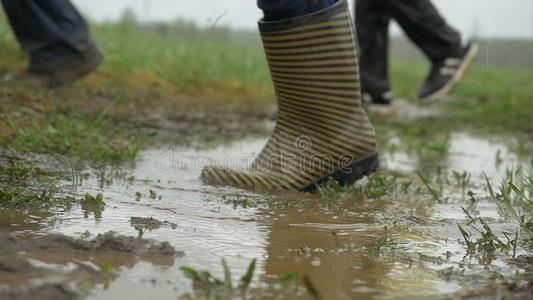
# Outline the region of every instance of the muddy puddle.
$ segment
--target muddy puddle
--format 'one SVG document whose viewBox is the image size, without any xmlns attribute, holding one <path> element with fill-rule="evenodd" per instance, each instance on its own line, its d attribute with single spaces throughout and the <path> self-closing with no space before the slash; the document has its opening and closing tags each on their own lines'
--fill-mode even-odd
<svg viewBox="0 0 533 300">
<path fill-rule="evenodd" d="M 28 268 L 32 275 L 14 279 L 10 286 L 58 284 L 77 287 L 91 299 L 177 299 L 193 292 L 190 282 L 179 268 L 185 266 L 200 270 L 208 270 L 216 277 L 223 278 L 222 258 L 226 259 L 236 283 L 253 259 L 258 259 L 253 284 L 255 298 L 269 298 L 282 294 L 289 299 L 311 297 L 302 283 L 280 291 L 265 288 L 268 283 L 290 272 L 306 275 L 324 299 L 358 299 L 479 297 L 508 294 L 508 287 L 497 278 L 509 278 L 517 274 L 530 272 L 531 252 L 518 246 L 514 257 L 524 257 L 524 264 L 511 263 L 507 254 L 481 258 L 465 257 L 466 250 L 456 223 L 468 222 L 462 208 L 466 207 L 489 224 L 496 235 L 517 230 L 513 222 L 502 220 L 495 204 L 488 200 L 483 172 L 496 183 L 501 183 L 508 169 L 530 168 L 531 158 L 518 157 L 505 144 L 464 134 L 452 134 L 447 153 L 439 158 L 444 168 L 437 176 L 452 178 L 452 172 L 467 172 L 471 178 L 461 187 L 452 183 L 442 185 L 442 201 L 437 201 L 425 191 L 405 187 L 374 198 L 343 196 L 279 194 L 267 196 L 232 188 L 204 186 L 198 178 L 202 167 L 213 162 L 234 167 L 245 167 L 266 142 L 262 139 L 249 139 L 210 150 L 170 148 L 144 150 L 134 168 L 117 171 L 93 172 L 78 183 L 73 192 L 72 182 L 64 182 L 64 192 L 78 196 L 102 194 L 106 206 L 75 206 L 70 209 L 43 214 L 21 214 L 5 213 L 0 216 L 0 230 L 25 239 L 36 240 L 35 236 L 64 235 L 77 239 L 90 240 L 109 233 L 167 243 L 176 251 L 166 255 L 157 252 L 146 255 L 137 253 L 86 251 L 63 251 L 45 252 L 33 249 L 0 255 L 12 259 L 27 259 L 20 263 L 20 268 Z M 419 170 L 436 163 L 399 150 L 382 155 L 384 172 L 411 178 Z M 0 293 L 10 289 L 0 280 Z M 476 201 L 469 200 L 468 191 L 475 195 Z M 527 290 L 515 297 L 531 296 Z"/>
</svg>

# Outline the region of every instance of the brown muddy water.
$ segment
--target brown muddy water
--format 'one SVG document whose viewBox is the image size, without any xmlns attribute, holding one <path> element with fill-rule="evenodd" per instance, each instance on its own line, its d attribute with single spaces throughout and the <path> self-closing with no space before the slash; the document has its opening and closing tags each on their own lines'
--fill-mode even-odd
<svg viewBox="0 0 533 300">
<path fill-rule="evenodd" d="M 358 299 L 488 297 L 508 295 L 509 289 L 499 283 L 498 278 L 511 278 L 518 273 L 531 272 L 531 252 L 519 247 L 515 256 L 524 257 L 525 263 L 518 264 L 506 254 L 497 254 L 484 264 L 477 258 L 468 258 L 457 224 L 469 221 L 461 207 L 466 207 L 489 224 L 498 237 L 503 232 L 515 232 L 516 224 L 501 219 L 495 204 L 488 201 L 483 171 L 498 185 L 509 168 L 530 167 L 531 158 L 521 159 L 504 144 L 464 134 L 453 134 L 447 154 L 429 161 L 402 151 L 383 154 L 383 172 L 413 178 L 416 171 L 441 163 L 445 168 L 434 177 L 449 177 L 452 171 L 467 172 L 472 176 L 465 189 L 476 194 L 477 201 L 470 201 L 464 188 L 450 183 L 443 186 L 443 201 L 437 201 L 424 190 L 394 189 L 391 193 L 375 197 L 280 194 L 266 196 L 232 188 L 206 186 L 198 179 L 202 166 L 214 162 L 239 167 L 248 165 L 264 143 L 264 139 L 249 139 L 210 150 L 179 148 L 150 149 L 142 152 L 134 168 L 104 173 L 95 171 L 73 188 L 71 182 L 65 182 L 64 193 L 78 195 L 103 193 L 106 206 L 102 209 L 75 206 L 68 210 L 40 214 L 0 213 L 0 231 L 12 233 L 10 242 L 16 250 L 0 252 L 0 295 L 49 299 L 78 297 L 80 291 L 90 299 L 176 299 L 190 296 L 193 292 L 190 281 L 179 271 L 182 266 L 209 271 L 216 277 L 223 278 L 221 259 L 226 258 L 236 283 L 252 259 L 257 259 L 252 298 L 312 299 L 302 283 L 280 290 L 269 289 L 267 284 L 289 272 L 307 275 L 323 299 Z M 139 234 L 148 242 L 139 245 L 133 241 Z M 102 234 L 113 230 L 121 241 Z M 39 236 L 43 237 L 48 246 L 40 247 Z M 41 286 L 39 298 L 30 293 Z M 517 298 L 533 296 L 526 294 L 510 294 Z M 47 290 L 52 285 L 60 290 Z"/>
</svg>

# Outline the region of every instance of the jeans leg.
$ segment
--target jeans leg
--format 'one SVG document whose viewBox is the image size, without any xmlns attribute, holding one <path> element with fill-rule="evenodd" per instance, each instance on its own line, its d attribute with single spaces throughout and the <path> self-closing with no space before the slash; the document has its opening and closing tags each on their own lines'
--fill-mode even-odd
<svg viewBox="0 0 533 300">
<path fill-rule="evenodd" d="M 432 62 L 439 62 L 450 56 L 459 55 L 461 50 L 461 37 L 460 33 L 448 25 L 445 20 L 439 13 L 430 0 L 388 0 L 388 4 L 391 15 L 400 25 L 409 37 L 426 55 Z"/>
<path fill-rule="evenodd" d="M 94 45 L 86 23 L 80 14 L 68 0 L 1 0 L 13 30 L 23 50 L 29 54 L 30 58 L 28 69 L 30 71 L 44 72 L 51 71 L 63 62 L 70 61 L 81 57 L 84 50 Z"/>
<path fill-rule="evenodd" d="M 360 51 L 360 63 L 362 86 L 363 91 L 381 93 L 389 91 L 390 89 L 388 58 L 389 54 L 389 15 L 385 0 L 356 0 L 356 5 L 355 9 L 356 15 L 355 19 Z"/>
<path fill-rule="evenodd" d="M 258 4 L 259 8 L 263 10 L 265 16 L 265 20 L 268 21 L 286 19 L 303 15 L 327 8 L 332 5 L 337 1 L 335 0 L 258 0 Z"/>
</svg>

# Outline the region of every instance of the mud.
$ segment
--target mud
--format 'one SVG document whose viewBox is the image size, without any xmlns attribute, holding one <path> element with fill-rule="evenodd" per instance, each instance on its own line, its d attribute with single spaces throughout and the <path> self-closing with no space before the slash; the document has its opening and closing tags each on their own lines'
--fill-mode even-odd
<svg viewBox="0 0 533 300">
<path fill-rule="evenodd" d="M 32 239 L 23 238 L 13 235 L 0 234 L 0 253 L 7 254 L 21 251 L 40 252 L 45 251 L 50 252 L 54 251 L 63 253 L 74 252 L 107 253 L 116 253 L 140 256 L 172 256 L 178 253 L 168 242 L 157 242 L 157 241 L 117 235 L 112 232 L 103 234 L 99 234 L 93 239 L 89 240 L 78 238 L 74 238 L 59 234 L 55 234 L 31 238 Z"/>
<path fill-rule="evenodd" d="M 68 173 L 68 165 L 65 161 L 51 155 L 18 152 L 10 149 L 0 148 L 0 168 L 7 168 L 11 167 L 14 162 L 21 162 L 50 173 Z"/>
<path fill-rule="evenodd" d="M 42 299 L 46 300 L 65 299 L 82 299 L 86 294 L 81 285 L 84 283 L 91 284 L 105 281 L 106 273 L 97 267 L 92 265 L 79 263 L 71 263 L 68 268 L 53 268 L 49 265 L 45 265 L 29 259 L 11 255 L 7 256 L 2 255 L 0 258 L 0 298 L 5 299 Z"/>
<path fill-rule="evenodd" d="M 152 217 L 147 218 L 137 217 L 131 217 L 130 222 L 132 227 L 137 228 L 144 228 L 150 230 L 155 230 L 163 226 L 169 227 L 173 229 L 177 229 L 177 224 L 166 221 L 160 221 Z"/>
<path fill-rule="evenodd" d="M 157 138 L 155 142 L 168 145 L 170 143 L 177 145 L 201 144 L 207 142 L 213 142 L 220 143 L 230 141 L 252 135 L 261 135 L 266 133 L 265 126 L 265 120 L 273 119 L 276 113 L 271 109 L 263 107 L 259 108 L 255 108 L 244 106 L 237 109 L 215 109 L 211 108 L 200 111 L 193 111 L 189 108 L 175 108 L 166 110 L 166 112 L 150 112 L 135 122 L 147 132 L 157 132 Z"/>
<path fill-rule="evenodd" d="M 168 242 L 158 242 L 153 240 L 122 236 L 110 233 L 100 234 L 92 239 L 70 237 L 59 234 L 55 234 L 33 237 L 25 237 L 4 233 L 0 234 L 0 299 L 79 299 L 85 298 L 95 284 L 107 284 L 118 274 L 111 268 L 123 266 L 134 266 L 136 257 L 155 258 L 154 262 L 163 262 L 165 257 L 169 259 L 164 264 L 172 264 L 175 257 L 183 256 L 183 252 L 178 252 Z"/>
<path fill-rule="evenodd" d="M 205 186 L 198 178 L 202 167 L 213 162 L 236 168 L 249 164 L 265 143 L 265 139 L 248 139 L 210 149 L 179 147 L 158 147 L 142 151 L 134 167 L 121 169 L 120 176 L 108 171 L 102 180 L 102 172 L 94 170 L 74 189 L 69 181 L 61 182 L 63 193 L 78 199 L 86 194 L 103 194 L 106 205 L 97 219 L 86 213 L 82 204 L 74 204 L 72 209 L 41 214 L 5 212 L 0 214 L 0 231 L 5 232 L 0 243 L 10 257 L 22 257 L 25 261 L 3 263 L 0 276 L 17 269 L 32 282 L 58 277 L 64 278 L 46 285 L 59 297 L 65 292 L 68 296 L 92 299 L 172 299 L 194 294 L 191 283 L 179 269 L 183 266 L 208 271 L 217 278 L 224 278 L 221 259 L 227 259 L 234 282 L 238 282 L 252 259 L 258 259 L 250 299 L 270 299 L 275 295 L 284 295 L 286 299 L 310 299 L 301 281 L 283 291 L 264 290 L 264 286 L 290 272 L 307 275 L 324 299 L 344 299 L 483 298 L 495 295 L 504 298 L 532 298 L 531 249 L 518 244 L 515 257 L 508 251 L 496 251 L 491 257 L 469 256 L 457 224 L 467 226 L 468 220 L 462 208 L 484 219 L 498 237 L 504 239 L 503 233 L 513 236 L 517 224 L 499 214 L 497 205 L 488 200 L 484 172 L 496 185 L 505 179 L 507 170 L 522 168 L 529 173 L 531 157 L 519 155 L 513 151 L 516 140 L 509 138 L 488 139 L 463 133 L 452 133 L 447 150 L 436 159 L 401 150 L 382 153 L 383 167 L 378 179 L 360 181 L 353 190 L 364 189 L 365 193 L 338 192 L 310 195 L 280 193 L 268 195 L 226 187 Z M 29 294 L 13 283 L 0 289 L 14 297 L 23 297 Z M 434 199 L 417 175 L 420 171 L 426 174 L 430 185 L 439 192 L 439 200 Z M 462 185 L 455 176 L 463 171 L 471 176 Z M 75 276 L 76 271 L 63 272 L 76 265 L 84 271 Z M 186 256 L 171 253 L 169 246 L 184 251 Z M 31 290 L 31 284 L 18 277 L 23 287 Z M 110 240 L 105 233 L 111 230 L 118 232 Z M 137 236 L 162 242 L 141 242 Z M 84 237 L 88 231 L 98 236 L 92 239 Z M 88 264 L 94 267 L 96 271 L 82 269 Z M 92 282 L 86 290 L 82 289 L 86 281 Z M 74 295 L 64 286 L 74 286 Z M 390 143 L 401 143 L 402 139 L 392 139 Z M 105 266 L 113 265 L 111 273 Z"/>
</svg>

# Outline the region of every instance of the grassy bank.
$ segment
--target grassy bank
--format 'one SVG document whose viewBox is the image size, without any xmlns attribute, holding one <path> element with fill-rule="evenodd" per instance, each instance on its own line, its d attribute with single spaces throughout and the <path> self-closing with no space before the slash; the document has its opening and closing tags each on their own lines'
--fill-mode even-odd
<svg viewBox="0 0 533 300">
<path fill-rule="evenodd" d="M 11 87 L 4 87 L 2 91 L 4 123 L 5 129 L 5 117 L 13 114 L 13 108 L 30 107 L 39 99 L 39 110 L 49 110 L 47 103 L 60 104 L 62 110 L 75 113 L 72 118 L 83 120 L 83 115 L 92 120 L 96 118 L 120 97 L 120 105 L 109 112 L 110 118 L 120 119 L 129 118 L 140 118 L 153 111 L 173 109 L 188 110 L 207 110 L 215 108 L 231 108 L 254 107 L 265 109 L 273 103 L 274 96 L 267 66 L 262 49 L 254 43 L 248 46 L 231 38 L 226 29 L 219 29 L 229 37 L 226 42 L 213 38 L 216 34 L 202 31 L 184 23 L 178 23 L 169 29 L 162 29 L 156 26 L 139 28 L 133 21 L 120 24 L 108 24 L 95 27 L 93 33 L 108 57 L 99 72 L 74 87 L 52 91 L 42 90 L 24 91 Z M 512 131 L 533 132 L 533 123 L 529 120 L 533 109 L 533 88 L 529 83 L 533 77 L 533 70 L 482 67 L 477 66 L 469 74 L 453 95 L 455 101 L 445 104 L 453 123 L 491 130 L 495 128 Z M 396 95 L 413 100 L 428 68 L 424 61 L 393 60 L 391 71 Z M 0 74 L 19 71 L 24 66 L 25 58 L 18 48 L 6 24 L 0 24 L 0 41 L 3 46 L 0 55 Z M 10 120 L 17 123 L 17 116 Z M 6 143 L 5 134 L 1 142 Z M 66 118 L 70 118 L 69 114 L 64 113 Z"/>
</svg>

